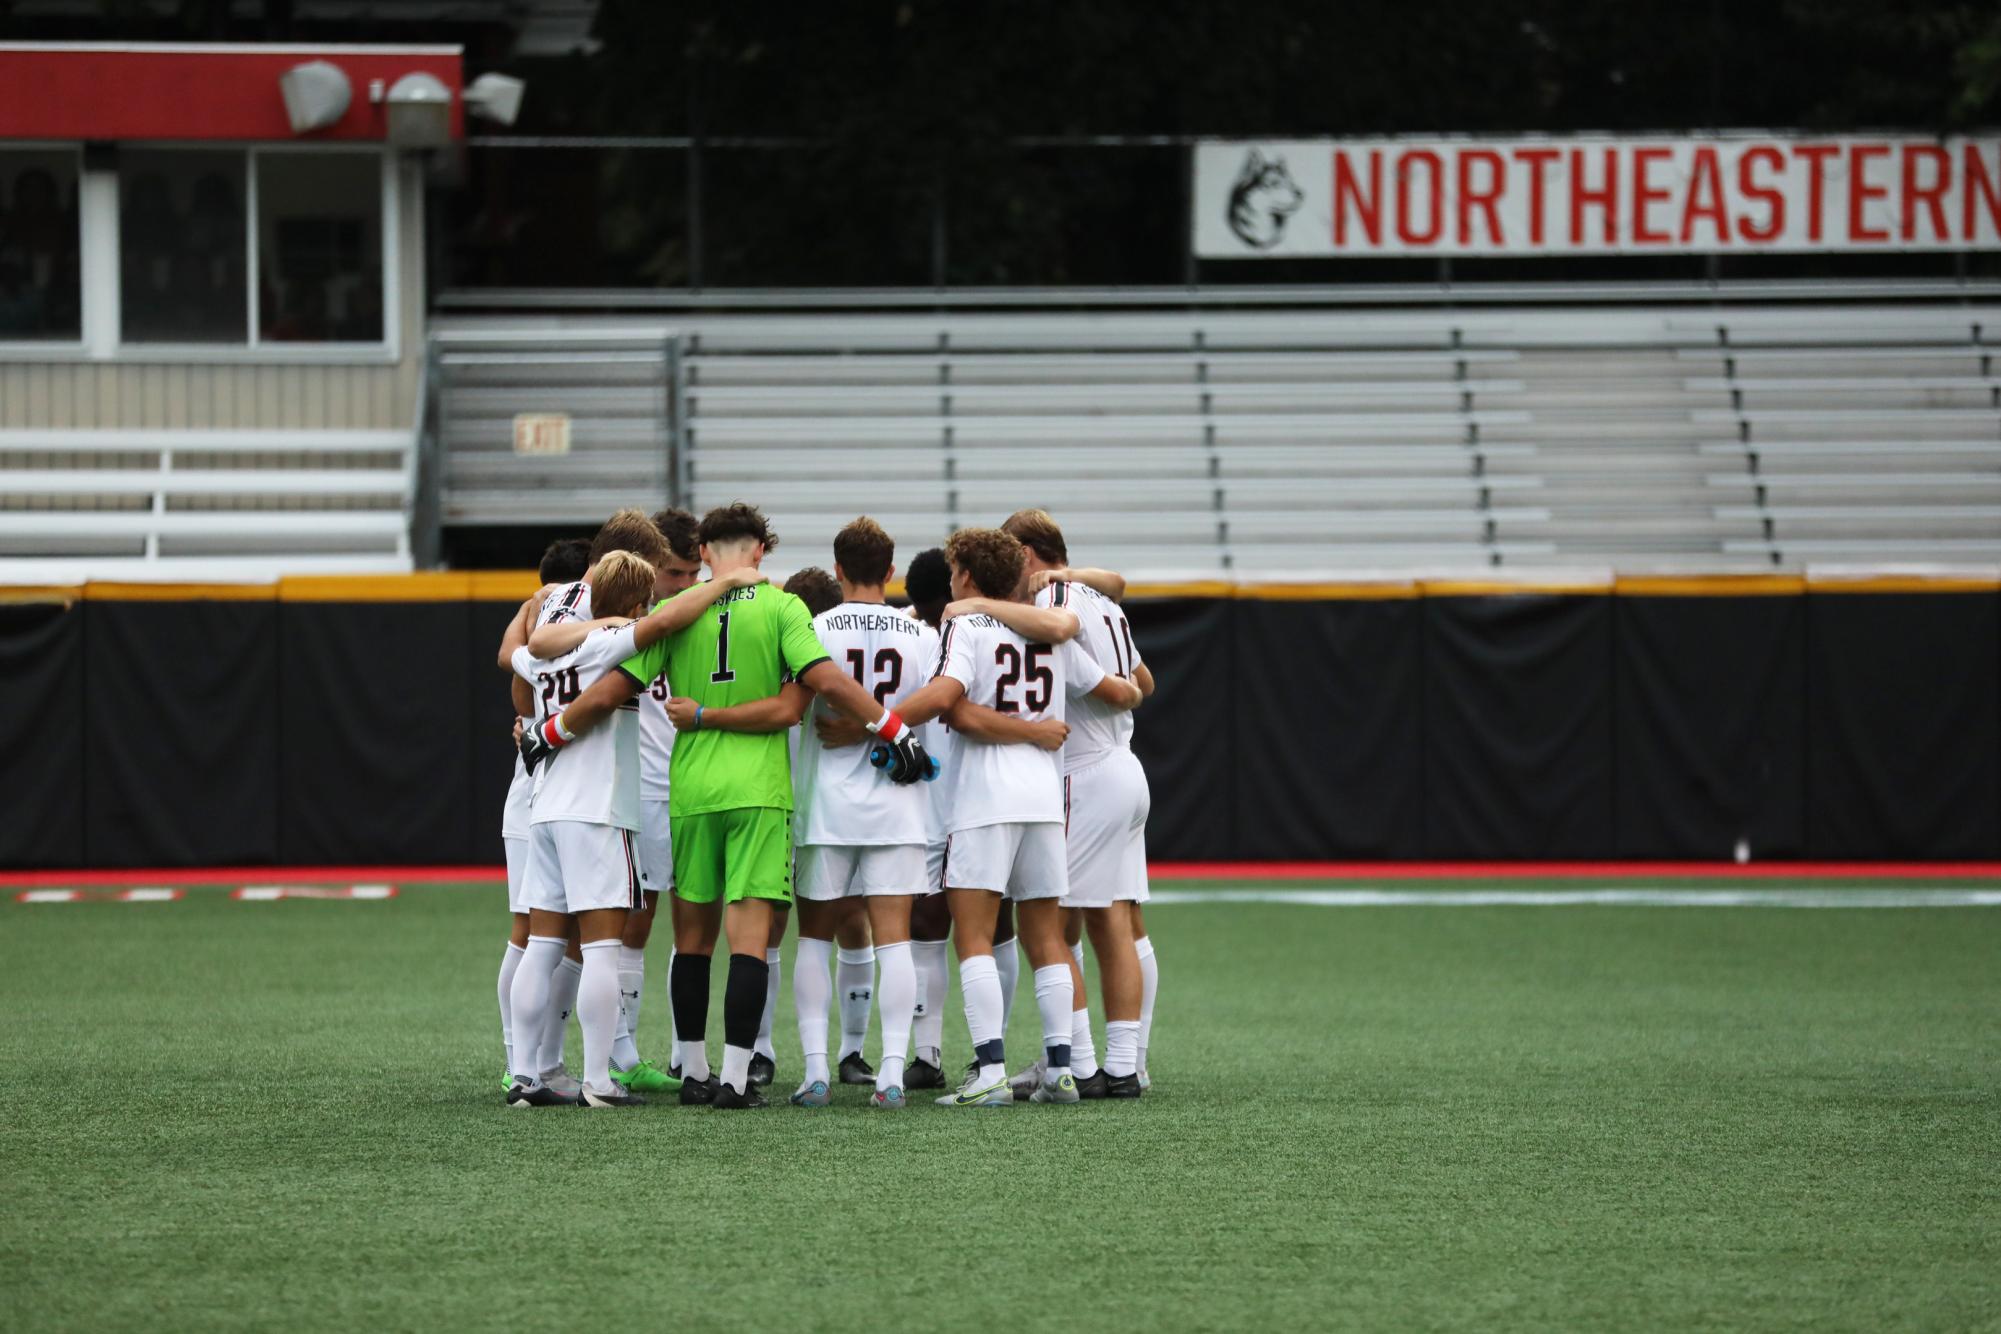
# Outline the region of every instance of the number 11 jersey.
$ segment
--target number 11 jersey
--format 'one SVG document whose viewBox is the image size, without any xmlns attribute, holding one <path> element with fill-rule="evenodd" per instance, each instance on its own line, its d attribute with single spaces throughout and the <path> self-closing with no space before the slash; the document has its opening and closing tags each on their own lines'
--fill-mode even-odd
<svg viewBox="0 0 2001 1334">
<path fill-rule="evenodd" d="M 1030 642 L 990 616 L 975 613 L 945 622 L 940 663 L 936 674 L 960 681 L 970 702 L 1031 721 L 1065 718 L 1066 699 L 1089 694 L 1107 674 L 1074 641 L 1057 646 Z M 1064 817 L 1060 754 L 1028 743 L 992 744 L 961 736 L 948 826 L 951 831 L 1004 823 L 1063 822 Z"/>
</svg>

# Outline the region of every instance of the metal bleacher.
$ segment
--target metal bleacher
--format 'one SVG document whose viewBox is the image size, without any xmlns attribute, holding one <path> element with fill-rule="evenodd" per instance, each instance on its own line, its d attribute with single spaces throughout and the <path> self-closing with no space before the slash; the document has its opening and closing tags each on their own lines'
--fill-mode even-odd
<svg viewBox="0 0 2001 1334">
<path fill-rule="evenodd" d="M 0 429 L 0 583 L 60 583 L 110 575 L 145 579 L 238 580 L 260 573 L 387 572 L 410 570 L 409 514 L 415 487 L 416 450 L 412 432 L 388 430 L 280 430 L 180 429 Z"/>
<path fill-rule="evenodd" d="M 775 568 L 823 561 L 833 533 L 856 513 L 874 513 L 908 546 L 1036 504 L 1057 512 L 1078 554 L 1147 577 L 1291 577 L 1378 570 L 1607 566 L 1630 571 L 1770 570 L 1826 561 L 1940 562 L 2001 560 L 2001 395 L 1986 338 L 2001 309 L 1960 303 L 1850 304 L 1744 305 L 907 313 L 721 314 L 695 310 L 658 323 L 622 317 L 446 316 L 434 331 L 445 524 L 590 521 L 618 504 L 675 500 L 697 510 L 742 497 L 763 505 L 786 541 Z M 512 456 L 505 418 L 517 411 L 569 411 L 577 444 L 567 458 Z"/>
</svg>

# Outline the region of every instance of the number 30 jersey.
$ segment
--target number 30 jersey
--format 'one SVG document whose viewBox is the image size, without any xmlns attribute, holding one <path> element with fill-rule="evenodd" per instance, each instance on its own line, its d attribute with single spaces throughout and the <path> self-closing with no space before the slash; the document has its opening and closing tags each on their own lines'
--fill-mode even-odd
<svg viewBox="0 0 2001 1334">
<path fill-rule="evenodd" d="M 640 764 L 637 702 L 628 699 L 609 718 L 542 762 L 534 776 L 531 825 L 560 820 L 581 821 L 637 831 L 640 824 Z M 537 691 L 539 717 L 558 713 L 599 679 L 634 654 L 634 632 L 631 624 L 593 630 L 576 649 L 553 660 L 536 659 L 525 646 L 517 650 L 512 660 L 513 669 Z"/>
<path fill-rule="evenodd" d="M 927 843 L 928 785 L 896 785 L 868 763 L 871 739 L 831 751 L 820 744 L 812 726 L 815 718 L 830 707 L 817 699 L 804 724 L 795 772 L 795 827 L 797 843 L 879 847 Z M 843 603 L 813 619 L 814 632 L 836 666 L 844 669 L 880 703 L 890 706 L 928 682 L 939 656 L 939 634 L 929 626 L 883 604 Z"/>
<path fill-rule="evenodd" d="M 734 590 L 718 599 L 689 626 L 627 659 L 619 668 L 643 689 L 664 671 L 675 692 L 708 709 L 750 703 L 777 694 L 786 678 L 797 678 L 828 657 L 817 638 L 803 601 L 770 584 Z M 676 734 L 671 766 L 670 817 L 715 811 L 762 807 L 792 810 L 793 796 L 786 733 L 757 734 L 695 729 Z"/>
<path fill-rule="evenodd" d="M 1087 695 L 1107 675 L 1074 641 L 1056 646 L 1028 641 L 998 621 L 983 614 L 958 617 L 945 623 L 938 675 L 959 680 L 971 702 L 1031 721 L 1065 718 L 1067 698 Z M 951 794 L 950 831 L 1003 823 L 1063 822 L 1064 818 L 1060 754 L 1029 744 L 991 744 L 961 735 L 956 749 L 958 776 Z"/>
</svg>

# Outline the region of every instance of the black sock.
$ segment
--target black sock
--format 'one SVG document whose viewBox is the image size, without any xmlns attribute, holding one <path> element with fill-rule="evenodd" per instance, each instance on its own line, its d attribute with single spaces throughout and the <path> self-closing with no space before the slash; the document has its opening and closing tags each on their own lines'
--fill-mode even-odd
<svg viewBox="0 0 2001 1334">
<path fill-rule="evenodd" d="M 705 1039 L 710 995 L 711 957 L 677 952 L 673 957 L 670 970 L 669 987 L 676 1035 L 679 1040 L 698 1043 Z"/>
<path fill-rule="evenodd" d="M 763 957 L 732 953 L 725 989 L 725 1041 L 727 1045 L 740 1048 L 754 1048 L 761 1027 L 767 988 L 769 966 Z"/>
<path fill-rule="evenodd" d="M 1002 1038 L 976 1044 L 974 1049 L 976 1059 L 983 1064 L 1005 1066 L 1004 1042 Z"/>
</svg>

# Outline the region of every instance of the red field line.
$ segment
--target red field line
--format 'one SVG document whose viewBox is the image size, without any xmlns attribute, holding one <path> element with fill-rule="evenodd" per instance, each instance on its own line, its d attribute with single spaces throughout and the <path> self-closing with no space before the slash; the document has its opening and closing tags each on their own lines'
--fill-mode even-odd
<svg viewBox="0 0 2001 1334">
<path fill-rule="evenodd" d="M 1759 862 L 1743 865 L 1725 862 L 1156 862 L 1149 870 L 1155 880 L 1359 880 L 1363 881 L 1569 879 L 1603 880 L 1681 878 L 1753 879 L 1804 878 L 1871 880 L 1951 880 L 2001 878 L 2001 862 Z M 401 867 L 242 867 L 123 870 L 58 870 L 0 871 L 0 888 L 218 884 L 306 884 L 320 882 L 415 884 L 464 881 L 501 882 L 506 874 L 500 865 Z"/>
</svg>

